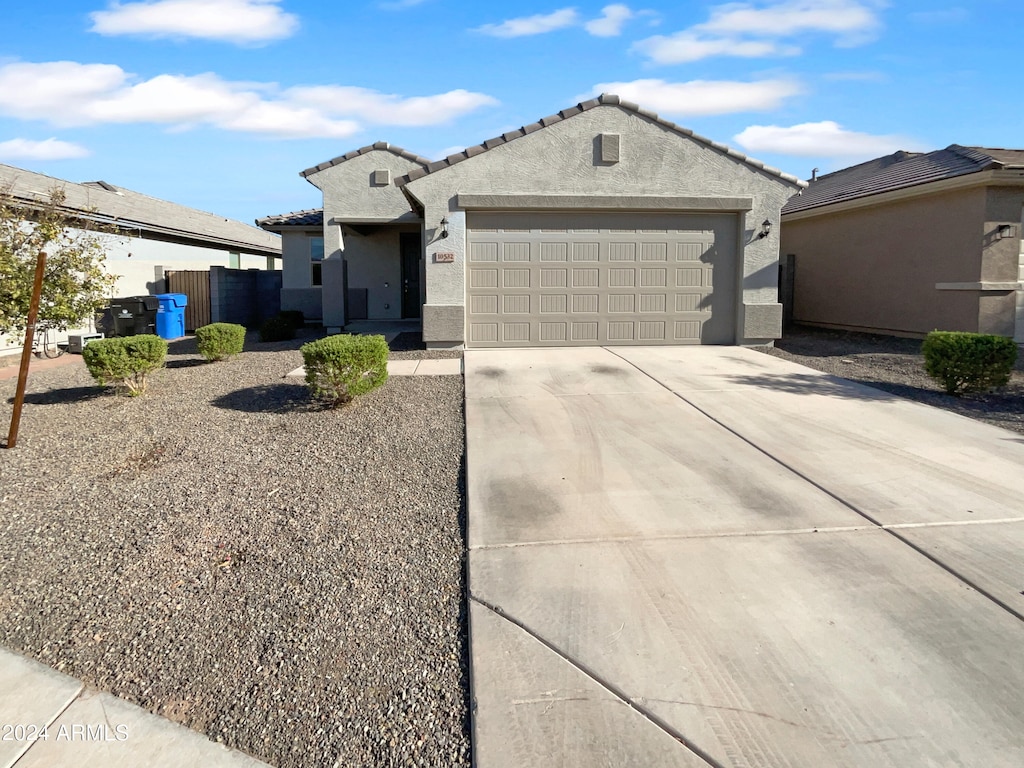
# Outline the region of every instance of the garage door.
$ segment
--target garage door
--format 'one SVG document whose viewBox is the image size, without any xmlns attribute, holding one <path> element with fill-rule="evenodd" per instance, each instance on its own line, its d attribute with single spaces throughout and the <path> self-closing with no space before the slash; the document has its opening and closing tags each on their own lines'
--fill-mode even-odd
<svg viewBox="0 0 1024 768">
<path fill-rule="evenodd" d="M 467 347 L 541 346 L 724 344 L 735 343 L 736 243 L 737 216 L 722 214 L 608 213 L 523 213 L 469 212 L 467 271 Z"/>
</svg>

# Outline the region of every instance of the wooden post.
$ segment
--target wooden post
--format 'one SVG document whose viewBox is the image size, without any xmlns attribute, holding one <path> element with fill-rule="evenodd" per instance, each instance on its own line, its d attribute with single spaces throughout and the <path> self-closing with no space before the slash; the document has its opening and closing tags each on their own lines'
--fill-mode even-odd
<svg viewBox="0 0 1024 768">
<path fill-rule="evenodd" d="M 37 257 L 36 269 L 23 349 L 11 422 L 6 448 L 10 449 L 16 446 L 21 414 L 26 388 L 33 342 L 39 307 L 46 260 L 46 252 L 40 251 Z"/>
</svg>

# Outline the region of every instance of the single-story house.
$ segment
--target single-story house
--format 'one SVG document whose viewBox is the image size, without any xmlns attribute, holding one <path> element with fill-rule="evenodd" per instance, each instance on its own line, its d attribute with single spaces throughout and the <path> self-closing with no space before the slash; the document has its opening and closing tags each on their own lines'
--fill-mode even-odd
<svg viewBox="0 0 1024 768">
<path fill-rule="evenodd" d="M 953 146 L 927 153 L 898 152 L 812 180 L 807 189 L 792 198 L 782 210 L 781 245 L 784 294 L 792 292 L 792 320 L 825 327 L 920 337 L 935 329 L 1000 334 L 1024 342 L 1024 150 Z"/>
<path fill-rule="evenodd" d="M 422 318 L 423 339 L 430 348 L 463 347 L 661 344 L 761 344 L 780 337 L 782 313 L 777 296 L 778 224 L 781 205 L 805 183 L 613 96 L 604 95 L 435 162 L 380 141 L 303 171 L 301 175 L 323 191 L 324 209 L 259 219 L 258 225 L 283 235 L 283 307 L 319 314 L 330 331 L 356 319 Z"/>
<path fill-rule="evenodd" d="M 66 181 L 0 163 L 0 191 L 11 196 L 16 204 L 32 209 L 48 199 L 52 190 L 59 189 L 65 193 L 64 208 L 71 217 L 94 221 L 111 231 L 101 235 L 107 254 L 106 271 L 118 277 L 113 296 L 151 295 L 167 292 L 165 273 L 172 270 L 207 270 L 214 266 L 241 268 L 277 269 L 281 253 L 280 237 L 245 223 L 148 196 L 101 181 L 81 183 Z M 20 348 L 0 335 L 0 355 L 5 351 L 15 352 Z"/>
</svg>

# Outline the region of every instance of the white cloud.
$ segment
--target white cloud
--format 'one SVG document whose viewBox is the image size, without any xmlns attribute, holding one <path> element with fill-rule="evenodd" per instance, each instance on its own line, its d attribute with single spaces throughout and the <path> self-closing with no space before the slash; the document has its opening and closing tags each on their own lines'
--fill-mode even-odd
<svg viewBox="0 0 1024 768">
<path fill-rule="evenodd" d="M 792 80 L 779 79 L 748 82 L 732 81 L 705 81 L 699 80 L 675 83 L 657 79 L 642 79 L 637 81 L 601 83 L 594 86 L 593 94 L 610 93 L 664 115 L 683 116 L 701 116 L 756 111 L 767 111 L 775 109 L 786 99 L 802 92 L 801 84 Z"/>
<path fill-rule="evenodd" d="M 152 0 L 123 4 L 112 2 L 107 10 L 90 13 L 93 23 L 92 31 L 106 35 L 139 35 L 151 37 L 179 37 L 226 41 L 247 44 L 257 43 L 289 37 L 299 28 L 299 18 L 293 14 L 287 13 L 277 6 L 280 0 Z"/>
<path fill-rule="evenodd" d="M 632 47 L 659 64 L 676 64 L 696 61 L 715 56 L 731 56 L 745 58 L 759 58 L 771 56 L 789 56 L 799 54 L 800 48 L 770 40 L 744 40 L 722 37 L 704 37 L 691 31 L 684 31 L 667 36 L 654 36 L 638 42 Z"/>
<path fill-rule="evenodd" d="M 506 20 L 498 24 L 488 24 L 478 27 L 475 31 L 493 36 L 507 38 L 542 34 L 579 24 L 579 15 L 575 8 L 571 7 L 555 11 L 549 14 L 543 14 Z"/>
<path fill-rule="evenodd" d="M 364 123 L 395 125 L 431 125 L 446 122 L 478 108 L 498 103 L 488 95 L 460 90 L 429 96 L 405 97 L 345 86 L 300 86 L 282 89 L 275 84 L 227 81 L 212 73 L 191 76 L 163 74 L 143 81 L 113 65 L 51 62 L 42 64 L 18 63 L 0 66 L 0 115 L 67 126 L 113 123 L 156 123 L 179 129 L 204 126 L 284 138 L 314 137 L 343 138 L 358 132 Z"/>
<path fill-rule="evenodd" d="M 587 32 L 598 37 L 611 37 L 620 35 L 625 22 L 635 16 L 628 6 L 621 4 L 614 4 L 603 7 L 602 16 L 586 23 L 584 26 Z"/>
<path fill-rule="evenodd" d="M 880 23 L 873 9 L 860 0 L 787 0 L 761 9 L 747 3 L 731 3 L 714 8 L 708 21 L 695 27 L 701 31 L 730 36 L 745 34 L 761 37 L 785 37 L 808 32 L 825 32 L 839 36 L 841 43 L 855 44 L 873 37 Z"/>
<path fill-rule="evenodd" d="M 52 138 L 40 141 L 18 138 L 0 142 L 0 158 L 5 159 L 57 160 L 81 158 L 90 155 L 89 150 L 80 145 Z"/>
<path fill-rule="evenodd" d="M 428 97 L 412 97 L 406 98 L 353 86 L 313 86 L 292 88 L 288 92 L 291 98 L 298 102 L 312 106 L 337 116 L 357 116 L 370 123 L 397 125 L 434 125 L 449 121 L 453 116 L 467 113 L 480 107 L 494 105 L 499 102 L 489 96 L 460 89 Z"/>
<path fill-rule="evenodd" d="M 753 125 L 733 137 L 739 145 L 752 152 L 771 153 L 808 157 L 871 158 L 892 153 L 898 150 L 912 150 L 921 149 L 917 141 L 897 135 L 874 135 L 845 129 L 833 120 L 814 123 L 807 123 L 786 127 Z"/>
<path fill-rule="evenodd" d="M 875 9 L 883 0 L 786 0 L 764 7 L 756 7 L 750 3 L 729 3 L 712 8 L 709 20 L 671 35 L 654 36 L 639 41 L 632 47 L 658 64 L 671 64 L 695 61 L 715 56 L 754 57 L 789 56 L 800 54 L 801 48 L 791 38 L 817 33 L 832 35 L 839 46 L 850 46 L 863 43 L 875 37 L 881 24 Z"/>
</svg>

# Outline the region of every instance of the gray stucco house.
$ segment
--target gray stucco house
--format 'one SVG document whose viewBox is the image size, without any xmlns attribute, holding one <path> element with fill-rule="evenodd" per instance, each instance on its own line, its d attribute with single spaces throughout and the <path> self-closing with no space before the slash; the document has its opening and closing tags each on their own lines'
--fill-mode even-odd
<svg viewBox="0 0 1024 768">
<path fill-rule="evenodd" d="M 791 316 L 797 322 L 835 328 L 920 337 L 935 329 L 999 334 L 1024 340 L 1024 150 L 953 146 L 927 153 L 898 152 L 820 177 L 782 209 L 781 248 L 784 266 L 784 293 L 792 293 Z"/>
<path fill-rule="evenodd" d="M 780 337 L 782 311 L 777 297 L 778 225 L 781 206 L 805 183 L 613 96 L 604 95 L 435 162 L 380 141 L 301 172 L 324 193 L 324 209 L 260 219 L 258 225 L 283 235 L 283 307 L 299 309 L 336 331 L 355 319 L 422 318 L 424 342 L 431 348 L 470 347 L 659 344 L 758 344 Z"/>
</svg>

